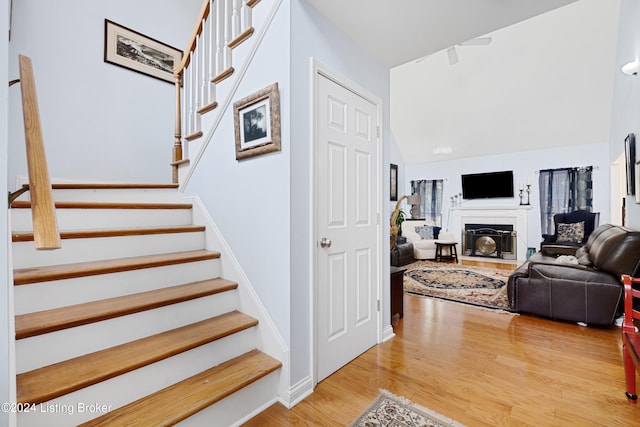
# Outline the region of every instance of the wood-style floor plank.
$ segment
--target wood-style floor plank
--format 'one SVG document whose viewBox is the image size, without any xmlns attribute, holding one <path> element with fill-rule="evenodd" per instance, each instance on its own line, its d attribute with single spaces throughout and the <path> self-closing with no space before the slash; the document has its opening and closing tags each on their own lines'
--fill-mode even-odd
<svg viewBox="0 0 640 427">
<path fill-rule="evenodd" d="M 592 426 L 627 427 L 640 425 L 640 405 L 629 404 L 625 396 L 625 389 L 620 328 L 581 327 L 576 324 L 558 322 L 527 315 L 511 315 L 414 295 L 404 294 L 404 317 L 394 325 L 395 338 L 372 348 L 320 383 L 312 394 L 290 410 L 277 403 L 243 426 L 344 426 L 357 417 L 377 395 L 381 387 L 456 420 L 468 426 Z"/>
</svg>

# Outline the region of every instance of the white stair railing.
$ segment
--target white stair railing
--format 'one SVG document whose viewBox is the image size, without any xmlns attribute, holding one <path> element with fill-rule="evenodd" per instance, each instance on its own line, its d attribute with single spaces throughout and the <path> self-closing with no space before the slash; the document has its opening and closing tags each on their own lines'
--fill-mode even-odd
<svg viewBox="0 0 640 427">
<path fill-rule="evenodd" d="M 252 9 L 260 0 L 205 0 L 181 62 L 174 70 L 176 89 L 176 125 L 173 152 L 173 182 L 178 183 L 178 166 L 184 162 L 183 155 L 182 140 L 191 141 L 202 136 L 201 123 L 201 116 L 217 107 L 216 96 L 216 85 L 234 73 L 232 50 L 253 34 L 252 19 Z"/>
</svg>

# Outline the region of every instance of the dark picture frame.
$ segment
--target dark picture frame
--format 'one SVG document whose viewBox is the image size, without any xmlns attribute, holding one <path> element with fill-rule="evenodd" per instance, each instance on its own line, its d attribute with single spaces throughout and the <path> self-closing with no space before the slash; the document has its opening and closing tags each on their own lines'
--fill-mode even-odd
<svg viewBox="0 0 640 427">
<path fill-rule="evenodd" d="M 234 103 L 234 122 L 236 153 L 236 161 L 264 154 L 281 150 L 281 136 L 280 129 L 281 125 L 279 91 L 277 82 Z"/>
<path fill-rule="evenodd" d="M 390 164 L 390 201 L 398 201 L 398 166 L 394 164 Z"/>
<path fill-rule="evenodd" d="M 105 18 L 104 62 L 115 65 L 171 83 L 175 83 L 173 71 L 175 67 L 179 65 L 182 60 L 183 52 L 173 47 L 109 20 Z"/>
<path fill-rule="evenodd" d="M 635 195 L 636 193 L 635 185 L 636 179 L 636 170 L 635 166 L 636 162 L 636 149 L 635 136 L 633 133 L 629 133 L 625 139 L 625 153 L 626 173 L 626 177 L 627 195 Z"/>
</svg>

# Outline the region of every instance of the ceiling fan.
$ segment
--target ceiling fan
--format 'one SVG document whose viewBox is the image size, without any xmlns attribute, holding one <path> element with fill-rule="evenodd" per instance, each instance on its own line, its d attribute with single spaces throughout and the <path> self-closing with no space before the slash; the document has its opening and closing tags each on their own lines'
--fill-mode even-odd
<svg viewBox="0 0 640 427">
<path fill-rule="evenodd" d="M 471 39 L 460 43 L 454 46 L 448 48 L 446 51 L 450 65 L 453 65 L 459 62 L 459 60 L 456 49 L 456 46 L 478 46 L 487 45 L 491 43 L 492 39 L 491 37 L 478 37 L 480 38 Z"/>
</svg>

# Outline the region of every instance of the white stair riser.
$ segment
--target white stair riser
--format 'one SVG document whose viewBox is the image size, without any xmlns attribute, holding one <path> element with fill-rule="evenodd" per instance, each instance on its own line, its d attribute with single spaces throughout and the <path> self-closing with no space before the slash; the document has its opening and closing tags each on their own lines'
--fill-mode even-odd
<svg viewBox="0 0 640 427">
<path fill-rule="evenodd" d="M 14 287 L 15 313 L 20 314 L 67 306 L 102 299 L 109 298 L 173 286 L 197 281 L 206 280 L 219 277 L 220 271 L 219 259 L 207 260 L 159 267 L 90 276 L 17 286 Z"/>
<path fill-rule="evenodd" d="M 73 414 L 63 413 L 40 413 L 18 414 L 18 427 L 66 427 L 84 422 L 103 414 L 77 413 L 78 403 L 97 403 L 101 405 L 110 405 L 115 409 L 196 374 L 240 355 L 255 348 L 255 328 L 247 330 L 138 369 L 52 400 L 43 405 L 50 407 L 56 405 L 60 408 L 71 408 L 75 410 Z"/>
<path fill-rule="evenodd" d="M 239 426 L 267 408 L 277 401 L 274 391 L 278 389 L 278 382 L 280 369 L 268 375 L 211 406 L 204 409 L 176 425 L 180 427 L 218 427 Z"/>
<path fill-rule="evenodd" d="M 146 189 L 137 188 L 133 189 L 53 189 L 52 194 L 54 201 L 75 202 L 175 202 L 180 203 L 182 199 L 176 189 Z M 26 192 L 16 200 L 25 201 L 30 200 L 30 192 Z"/>
<path fill-rule="evenodd" d="M 203 232 L 154 234 L 135 236 L 125 236 L 73 239 L 61 239 L 61 248 L 53 251 L 36 250 L 33 241 L 12 243 L 14 269 L 24 268 L 120 258 L 204 249 L 205 241 Z"/>
<path fill-rule="evenodd" d="M 191 209 L 75 209 L 61 208 L 56 210 L 56 214 L 58 227 L 60 231 L 75 230 L 120 228 L 189 225 L 193 222 Z M 27 232 L 33 230 L 31 209 L 10 209 L 12 232 Z"/>
<path fill-rule="evenodd" d="M 230 291 L 168 306 L 81 326 L 23 339 L 16 341 L 16 370 L 20 373 L 107 348 L 183 326 L 233 311 L 237 308 L 237 292 Z"/>
</svg>

